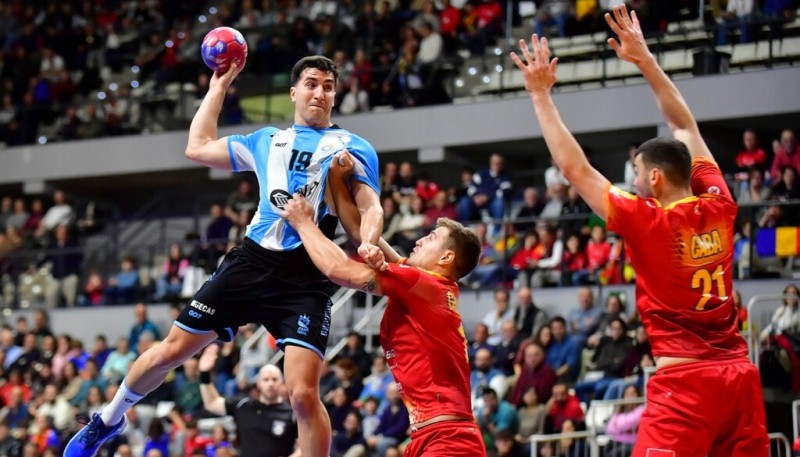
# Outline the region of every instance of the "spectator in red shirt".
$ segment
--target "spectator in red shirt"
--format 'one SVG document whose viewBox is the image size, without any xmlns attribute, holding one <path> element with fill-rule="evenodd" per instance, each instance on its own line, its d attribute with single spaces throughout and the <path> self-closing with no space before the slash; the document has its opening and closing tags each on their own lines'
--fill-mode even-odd
<svg viewBox="0 0 800 457">
<path fill-rule="evenodd" d="M 440 189 L 437 183 L 431 180 L 430 174 L 426 172 L 420 172 L 417 179 L 416 188 L 416 193 L 423 201 L 427 206 Z"/>
<path fill-rule="evenodd" d="M 446 190 L 438 190 L 430 201 L 430 205 L 425 212 L 425 228 L 431 230 L 435 227 L 437 220 L 442 217 L 453 219 L 458 218 L 454 207 L 448 200 L 448 196 Z"/>
<path fill-rule="evenodd" d="M 444 42 L 444 50 L 445 54 L 451 54 L 456 51 L 458 43 L 457 36 L 461 22 L 461 11 L 452 5 L 450 0 L 442 0 L 441 4 L 442 8 L 439 14 L 439 30 Z"/>
<path fill-rule="evenodd" d="M 792 166 L 796 170 L 800 170 L 800 145 L 797 143 L 794 131 L 790 129 L 786 129 L 781 133 L 780 146 L 776 148 L 775 155 L 770 171 L 770 175 L 773 185 L 777 185 L 780 181 L 779 177 L 783 169 L 787 166 Z"/>
<path fill-rule="evenodd" d="M 547 402 L 552 394 L 553 388 L 556 382 L 556 375 L 554 370 L 545 362 L 545 351 L 538 343 L 532 343 L 525 347 L 523 359 L 524 361 L 521 371 L 514 387 L 508 397 L 508 402 L 517 407 L 521 406 L 523 402 L 523 395 L 531 388 L 535 390 L 538 398 L 543 402 Z"/>
<path fill-rule="evenodd" d="M 566 241 L 566 249 L 563 256 L 563 267 L 566 274 L 562 275 L 562 285 L 568 286 L 573 285 L 581 285 L 586 284 L 589 275 L 588 268 L 588 264 L 586 252 L 582 248 L 580 238 L 575 234 L 571 234 Z"/>
<path fill-rule="evenodd" d="M 524 278 L 529 278 L 532 269 L 535 267 L 536 263 L 542 256 L 544 252 L 544 248 L 540 241 L 538 232 L 532 231 L 525 234 L 522 247 L 514 254 L 510 261 L 510 266 L 518 273 L 524 271 L 528 273 Z M 528 287 L 526 280 L 522 287 Z"/>
<path fill-rule="evenodd" d="M 597 225 L 591 229 L 591 238 L 586 248 L 586 252 L 588 263 L 588 268 L 590 275 L 595 276 L 597 271 L 605 267 L 610 260 L 611 250 L 611 245 L 606 239 L 606 231 L 603 226 Z"/>
<path fill-rule="evenodd" d="M 552 395 L 545 408 L 547 412 L 547 419 L 545 429 L 546 433 L 560 433 L 564 422 L 568 420 L 577 421 L 582 421 L 584 418 L 584 413 L 579 400 L 576 396 L 568 393 L 567 385 L 563 383 L 558 383 L 553 386 Z"/>
<path fill-rule="evenodd" d="M 476 6 L 476 13 L 478 17 L 478 28 L 482 30 L 487 37 L 498 35 L 502 30 L 502 22 L 503 14 L 501 5 L 495 0 L 484 0 Z"/>
<path fill-rule="evenodd" d="M 759 147 L 756 133 L 750 129 L 746 129 L 743 135 L 743 142 L 745 149 L 737 154 L 736 159 L 736 164 L 740 172 L 745 172 L 754 166 L 766 167 L 766 154 L 763 149 Z"/>
</svg>

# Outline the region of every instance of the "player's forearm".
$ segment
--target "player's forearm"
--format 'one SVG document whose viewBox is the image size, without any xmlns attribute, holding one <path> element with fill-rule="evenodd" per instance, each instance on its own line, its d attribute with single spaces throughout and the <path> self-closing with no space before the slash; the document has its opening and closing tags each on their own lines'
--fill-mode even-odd
<svg viewBox="0 0 800 457">
<path fill-rule="evenodd" d="M 200 391 L 204 409 L 214 414 L 221 415 L 225 414 L 224 400 L 215 387 L 213 383 L 208 383 L 206 384 L 200 383 Z"/>
<path fill-rule="evenodd" d="M 200 149 L 207 143 L 217 139 L 217 123 L 225 95 L 225 90 L 219 86 L 212 86 L 204 98 L 190 125 L 189 133 L 186 151 L 186 155 L 191 159 L 192 153 Z"/>
<path fill-rule="evenodd" d="M 377 282 L 375 278 L 375 272 L 367 265 L 354 261 L 347 256 L 345 252 L 322 233 L 317 226 L 309 222 L 295 228 L 300 236 L 304 246 L 315 266 L 329 279 L 340 286 L 361 290 L 367 293 L 378 294 Z"/>
<path fill-rule="evenodd" d="M 541 127 L 545 141 L 554 161 L 567 180 L 571 182 L 571 176 L 582 172 L 584 168 L 590 166 L 583 151 L 578 143 L 563 122 L 549 92 L 534 92 L 531 96 L 537 118 Z"/>
<path fill-rule="evenodd" d="M 400 261 L 401 257 L 393 248 L 383 237 L 379 239 L 378 247 L 380 248 L 384 255 L 386 262 L 391 263 L 396 263 Z"/>
<path fill-rule="evenodd" d="M 320 231 L 318 227 L 309 221 L 298 226 L 294 227 L 303 242 L 304 247 L 317 268 L 324 274 L 333 280 L 331 275 L 335 273 L 338 266 L 346 263 L 350 260 L 342 249 L 330 240 Z"/>
<path fill-rule="evenodd" d="M 640 70 L 650 86 L 655 96 L 657 104 L 664 117 L 672 131 L 681 130 L 693 130 L 697 129 L 695 120 L 684 99 L 674 84 L 658 64 L 654 56 L 649 55 L 649 58 L 637 64 Z"/>
<path fill-rule="evenodd" d="M 378 246 L 383 227 L 383 212 L 381 207 L 377 205 L 372 205 L 362 210 L 361 209 L 360 236 L 361 242 L 372 244 Z"/>
<path fill-rule="evenodd" d="M 338 217 L 348 237 L 353 245 L 358 246 L 361 244 L 361 235 L 360 231 L 361 223 L 361 215 L 358 208 L 352 198 L 350 190 L 345 183 L 343 179 L 332 176 L 329 180 L 330 189 Z"/>
</svg>

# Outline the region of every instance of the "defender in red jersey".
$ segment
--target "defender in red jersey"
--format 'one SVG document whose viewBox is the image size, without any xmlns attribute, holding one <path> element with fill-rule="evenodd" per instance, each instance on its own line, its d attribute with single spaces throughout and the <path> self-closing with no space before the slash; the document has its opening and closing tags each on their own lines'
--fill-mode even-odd
<svg viewBox="0 0 800 457">
<path fill-rule="evenodd" d="M 640 145 L 634 161 L 636 196 L 618 189 L 589 164 L 581 148 L 564 125 L 549 93 L 556 80 L 557 59 L 551 59 L 546 40 L 532 36 L 533 56 L 523 39 L 520 43 L 522 58 L 513 53 L 511 58 L 523 73 L 542 132 L 555 163 L 594 211 L 625 239 L 637 276 L 637 307 L 651 341 L 658 371 L 647 386 L 647 406 L 640 423 L 634 457 L 768 457 L 769 450 L 762 392 L 758 372 L 748 359 L 746 343 L 738 333 L 731 278 L 734 226 L 736 207 L 725 182 L 683 98 L 649 52 L 635 13 L 629 16 L 624 5 L 606 16 L 606 21 L 619 38 L 607 40 L 620 58 L 637 65 L 653 90 L 658 105 L 676 139 L 655 138 Z"/>
<path fill-rule="evenodd" d="M 402 259 L 383 242 L 382 247 L 389 263 L 384 265 L 383 270 L 376 270 L 348 258 L 345 252 L 324 236 L 312 220 L 313 210 L 302 196 L 296 194 L 285 206 L 282 215 L 299 234 L 312 260 L 319 269 L 335 283 L 376 295 L 384 295 L 390 298 L 381 325 L 380 340 L 400 394 L 408 410 L 412 429 L 411 442 L 406 449 L 405 456 L 457 457 L 486 455 L 480 431 L 474 421 L 471 408 L 467 343 L 457 307 L 459 291 L 456 281 L 474 269 L 480 255 L 481 244 L 474 232 L 449 219 L 439 219 L 435 230 L 417 242 L 408 259 Z M 343 217 L 346 212 L 337 202 L 337 208 Z"/>
</svg>

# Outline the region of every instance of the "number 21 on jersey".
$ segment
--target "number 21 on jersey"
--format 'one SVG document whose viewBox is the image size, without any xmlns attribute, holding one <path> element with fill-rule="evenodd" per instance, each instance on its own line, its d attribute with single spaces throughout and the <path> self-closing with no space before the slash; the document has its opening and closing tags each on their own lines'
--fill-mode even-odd
<svg viewBox="0 0 800 457">
<path fill-rule="evenodd" d="M 712 291 L 716 284 L 716 296 L 724 300 L 727 298 L 724 280 L 724 270 L 722 265 L 718 265 L 711 273 L 708 269 L 700 269 L 696 270 L 692 277 L 691 284 L 691 289 L 700 289 L 701 293 L 701 297 L 698 301 L 695 307 L 695 311 L 703 311 L 708 301 L 713 298 Z"/>
</svg>

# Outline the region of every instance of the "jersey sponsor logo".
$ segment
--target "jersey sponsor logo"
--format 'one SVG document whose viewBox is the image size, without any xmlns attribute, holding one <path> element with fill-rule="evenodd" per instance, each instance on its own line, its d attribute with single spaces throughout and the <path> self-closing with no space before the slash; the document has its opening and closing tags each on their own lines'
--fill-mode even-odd
<svg viewBox="0 0 800 457">
<path fill-rule="evenodd" d="M 272 191 L 270 195 L 270 200 L 271 204 L 277 207 L 282 210 L 283 210 L 285 206 L 292 197 L 289 193 L 285 191 L 280 189 L 275 189 L 277 190 Z"/>
<path fill-rule="evenodd" d="M 193 318 L 198 319 L 202 318 L 203 315 L 202 314 L 198 312 L 193 310 L 189 310 L 188 313 L 189 316 Z"/>
<path fill-rule="evenodd" d="M 329 332 L 331 320 L 332 301 L 329 299 L 327 302 L 322 324 L 320 332 L 320 336 L 327 337 Z"/>
<path fill-rule="evenodd" d="M 319 186 L 320 182 L 319 180 L 315 180 L 300 187 L 293 191 L 302 195 L 305 197 L 307 197 Z"/>
<path fill-rule="evenodd" d="M 720 195 L 721 191 L 719 187 L 714 185 L 715 186 L 711 186 L 707 189 L 707 193 L 715 195 Z"/>
<path fill-rule="evenodd" d="M 285 147 L 288 143 L 289 142 L 284 142 L 282 143 L 277 143 L 276 142 L 275 147 Z"/>
<path fill-rule="evenodd" d="M 699 259 L 712 256 L 723 252 L 723 244 L 719 232 L 715 229 L 708 233 L 697 234 L 692 236 L 690 248 L 690 254 L 693 259 Z"/>
<path fill-rule="evenodd" d="M 670 450 L 652 448 L 648 448 L 646 451 L 646 457 L 675 457 L 677 452 Z"/>
<path fill-rule="evenodd" d="M 201 303 L 195 300 L 193 300 L 190 304 L 190 306 L 200 311 L 209 315 L 214 315 L 215 313 L 215 309 L 211 307 Z"/>
<path fill-rule="evenodd" d="M 450 310 L 455 311 L 457 307 L 457 299 L 455 295 L 452 291 L 448 290 L 446 293 L 446 298 L 448 306 Z"/>
<path fill-rule="evenodd" d="M 272 424 L 271 431 L 273 435 L 278 436 L 282 436 L 285 432 L 287 427 L 287 423 L 285 421 L 279 420 L 274 420 Z"/>
<path fill-rule="evenodd" d="M 298 318 L 297 326 L 298 325 L 297 333 L 304 336 L 307 336 L 309 329 L 309 327 L 311 320 L 308 315 L 304 314 Z"/>
</svg>

